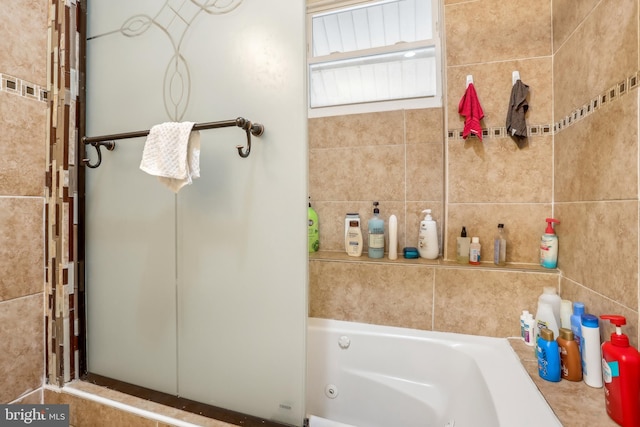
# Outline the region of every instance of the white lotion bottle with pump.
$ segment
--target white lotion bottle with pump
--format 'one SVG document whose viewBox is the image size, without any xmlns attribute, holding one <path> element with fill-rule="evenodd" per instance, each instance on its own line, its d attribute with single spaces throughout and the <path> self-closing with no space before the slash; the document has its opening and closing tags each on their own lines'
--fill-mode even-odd
<svg viewBox="0 0 640 427">
<path fill-rule="evenodd" d="M 542 267 L 553 269 L 557 268 L 558 248 L 558 238 L 554 230 L 553 223 L 561 223 L 557 219 L 551 218 L 546 218 L 547 228 L 541 238 L 540 251 L 540 263 Z"/>
<path fill-rule="evenodd" d="M 420 226 L 418 244 L 418 250 L 421 257 L 427 259 L 437 259 L 439 254 L 439 249 L 437 233 L 437 226 L 436 222 L 431 215 L 431 209 L 426 209 L 421 212 L 425 214 L 425 218 L 421 221 Z"/>
</svg>

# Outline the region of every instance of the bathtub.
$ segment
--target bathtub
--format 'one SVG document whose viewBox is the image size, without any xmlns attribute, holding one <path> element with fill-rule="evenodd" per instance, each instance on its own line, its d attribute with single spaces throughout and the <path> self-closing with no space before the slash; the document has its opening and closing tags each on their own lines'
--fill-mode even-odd
<svg viewBox="0 0 640 427">
<path fill-rule="evenodd" d="M 540 393 L 506 339 L 417 330 L 314 318 L 308 318 L 306 411 L 310 418 L 322 420 L 325 426 L 328 421 L 360 427 L 538 427 L 562 426 Z"/>
</svg>

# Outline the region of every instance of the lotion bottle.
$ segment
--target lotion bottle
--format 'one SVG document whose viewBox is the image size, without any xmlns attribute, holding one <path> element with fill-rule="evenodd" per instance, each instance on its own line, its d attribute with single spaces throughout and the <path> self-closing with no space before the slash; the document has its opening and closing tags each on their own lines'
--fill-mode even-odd
<svg viewBox="0 0 640 427">
<path fill-rule="evenodd" d="M 570 329 L 566 328 L 561 328 L 559 337 L 556 340 L 558 344 L 560 352 L 561 368 L 561 378 L 571 381 L 577 382 L 582 380 L 582 374 L 581 357 L 578 346 Z"/>
<path fill-rule="evenodd" d="M 559 382 L 561 378 L 560 365 L 560 357 L 558 345 L 554 338 L 553 332 L 549 329 L 543 329 L 537 340 L 536 352 L 538 363 L 538 370 L 540 377 L 548 381 L 555 382 Z"/>
<path fill-rule="evenodd" d="M 599 325 L 598 317 L 586 313 L 581 316 L 582 328 L 582 358 L 583 378 L 585 383 L 590 386 L 596 388 L 600 388 L 603 386 L 602 379 L 602 368 L 601 347 Z"/>
<path fill-rule="evenodd" d="M 426 209 L 421 212 L 425 214 L 425 218 L 421 221 L 420 225 L 418 245 L 418 250 L 422 258 L 429 259 L 438 259 L 439 250 L 436 221 L 432 219 L 431 213 L 431 209 Z"/>
<path fill-rule="evenodd" d="M 635 348 L 630 346 L 628 336 L 622 333 L 621 327 L 627 323 L 625 317 L 617 315 L 601 315 L 600 318 L 608 320 L 616 326 L 616 332 L 611 334 L 610 341 L 602 344 L 602 361 L 605 392 L 605 401 L 607 413 L 615 422 L 623 426 L 640 426 L 640 353 Z"/>
<path fill-rule="evenodd" d="M 469 264 L 476 265 L 480 265 L 481 261 L 481 245 L 479 242 L 479 237 L 472 237 L 470 247 L 469 260 Z"/>
<path fill-rule="evenodd" d="M 457 252 L 456 259 L 458 263 L 463 264 L 469 264 L 470 242 L 471 238 L 467 237 L 467 232 L 465 227 L 463 225 L 460 237 L 457 238 L 457 242 L 456 246 Z"/>
<path fill-rule="evenodd" d="M 359 220 L 355 219 L 351 219 L 347 233 L 345 237 L 345 248 L 346 252 L 349 256 L 353 256 L 357 257 L 361 256 L 363 243 L 362 233 L 360 228 L 360 224 Z"/>
<path fill-rule="evenodd" d="M 535 319 L 534 334 L 536 342 L 542 329 L 550 329 L 554 334 L 554 336 L 559 336 L 560 322 L 560 310 L 561 300 L 554 287 L 543 287 L 543 293 L 539 296 Z"/>
<path fill-rule="evenodd" d="M 376 201 L 372 203 L 374 207 L 373 211 L 373 215 L 368 221 L 368 254 L 369 258 L 383 258 L 384 254 L 384 221 L 379 215 L 379 210 L 378 205 L 380 204 Z"/>
<path fill-rule="evenodd" d="M 557 267 L 558 247 L 558 239 L 553 226 L 554 223 L 559 223 L 561 222 L 553 218 L 546 218 L 547 228 L 541 238 L 540 251 L 540 263 L 542 267 L 553 269 Z"/>
</svg>

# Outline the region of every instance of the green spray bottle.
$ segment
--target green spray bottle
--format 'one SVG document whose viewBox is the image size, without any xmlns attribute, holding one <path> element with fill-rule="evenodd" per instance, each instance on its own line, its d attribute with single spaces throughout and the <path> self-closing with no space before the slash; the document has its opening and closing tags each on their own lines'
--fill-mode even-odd
<svg viewBox="0 0 640 427">
<path fill-rule="evenodd" d="M 309 253 L 317 252 L 319 249 L 319 225 L 318 216 L 315 210 L 311 207 L 310 198 L 309 196 L 308 211 L 308 247 Z"/>
</svg>

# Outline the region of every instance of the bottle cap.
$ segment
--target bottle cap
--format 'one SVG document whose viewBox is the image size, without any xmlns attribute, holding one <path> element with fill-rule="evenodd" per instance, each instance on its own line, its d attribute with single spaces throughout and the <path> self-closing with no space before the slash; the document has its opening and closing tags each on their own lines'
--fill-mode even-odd
<svg viewBox="0 0 640 427">
<path fill-rule="evenodd" d="M 600 318 L 604 319 L 609 321 L 616 326 L 616 332 L 612 333 L 610 339 L 612 344 L 616 346 L 623 347 L 629 347 L 629 340 L 627 336 L 621 332 L 621 326 L 626 325 L 626 319 L 624 316 L 616 315 L 601 315 Z"/>
<path fill-rule="evenodd" d="M 541 338 L 547 341 L 554 341 L 554 335 L 552 330 L 547 328 L 543 328 L 542 330 L 541 328 L 539 333 Z"/>
<path fill-rule="evenodd" d="M 599 322 L 597 317 L 591 314 L 582 314 L 581 316 L 581 320 L 582 326 L 584 326 L 592 328 L 596 328 L 599 326 Z"/>
<path fill-rule="evenodd" d="M 467 237 L 467 233 L 465 225 L 464 227 L 463 225 L 461 233 L 461 237 Z"/>
<path fill-rule="evenodd" d="M 543 288 L 543 293 L 546 294 L 553 294 L 553 295 L 557 294 L 556 288 L 554 287 L 548 286 Z"/>
<path fill-rule="evenodd" d="M 559 331 L 559 337 L 565 340 L 572 341 L 574 340 L 574 335 L 572 331 L 570 329 L 566 328 L 560 328 Z"/>
<path fill-rule="evenodd" d="M 576 315 L 581 315 L 584 313 L 585 307 L 584 303 L 580 302 L 574 302 L 573 305 L 573 314 Z"/>
<path fill-rule="evenodd" d="M 498 223 L 498 228 L 504 228 L 504 224 L 500 223 L 499 225 Z"/>
<path fill-rule="evenodd" d="M 547 226 L 546 231 L 545 229 L 545 234 L 555 234 L 555 232 L 552 224 L 555 223 L 559 223 L 561 222 L 556 219 L 552 218 L 546 218 Z"/>
<path fill-rule="evenodd" d="M 472 243 L 479 243 L 479 237 L 472 237 Z"/>
</svg>

